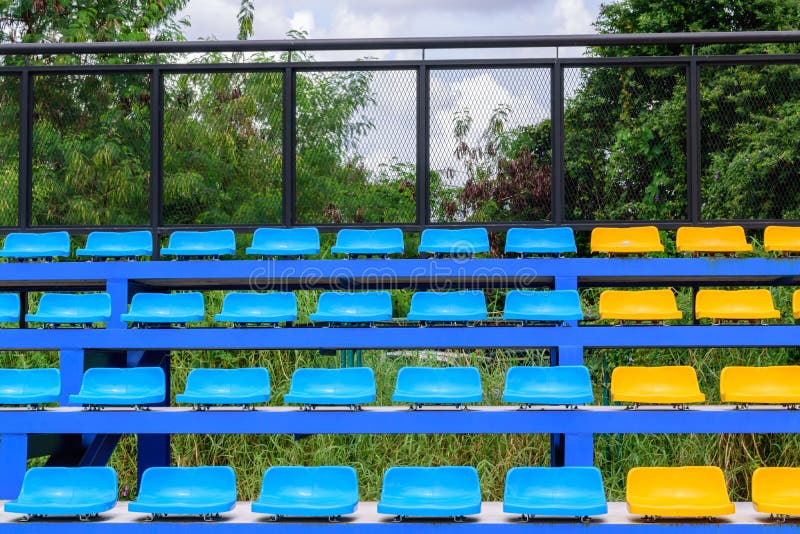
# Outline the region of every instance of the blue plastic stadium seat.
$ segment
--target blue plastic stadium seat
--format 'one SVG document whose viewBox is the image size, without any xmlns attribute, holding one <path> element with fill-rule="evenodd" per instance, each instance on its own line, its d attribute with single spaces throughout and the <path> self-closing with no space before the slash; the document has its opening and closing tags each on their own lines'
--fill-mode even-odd
<svg viewBox="0 0 800 534">
<path fill-rule="evenodd" d="M 111 316 L 111 301 L 109 293 L 68 294 L 48 293 L 42 296 L 36 313 L 25 315 L 25 322 L 36 322 L 54 324 L 89 324 L 97 322 L 107 322 Z"/>
<path fill-rule="evenodd" d="M 160 324 L 198 322 L 204 320 L 204 299 L 202 293 L 196 292 L 187 292 L 185 293 L 164 294 L 152 293 L 139 293 L 134 295 L 131 302 L 129 313 L 119 315 L 121 320 L 131 323 L 141 323 Z"/>
<path fill-rule="evenodd" d="M 60 371 L 56 368 L 43 368 L 39 369 L 0 369 L 0 405 L 27 405 L 33 407 L 45 403 L 58 402 L 61 390 Z"/>
<path fill-rule="evenodd" d="M 590 375 L 586 366 L 527 367 L 522 366 L 508 368 L 506 376 L 503 402 L 510 403 L 519 403 L 525 407 L 531 405 L 560 405 L 575 406 L 582 404 L 590 403 L 594 400 Z"/>
<path fill-rule="evenodd" d="M 20 317 L 20 299 L 18 294 L 14 293 L 2 293 L 0 296 L 0 322 L 18 322 Z"/>
<path fill-rule="evenodd" d="M 168 246 L 161 248 L 161 254 L 179 257 L 216 257 L 235 254 L 236 250 L 235 235 L 233 230 L 196 231 L 175 231 L 170 236 Z"/>
<path fill-rule="evenodd" d="M 161 367 L 139 367 L 135 368 L 91 368 L 85 371 L 79 393 L 70 395 L 69 399 L 71 403 L 84 405 L 89 408 L 107 406 L 130 406 L 143 407 L 147 405 L 163 402 L 166 397 L 166 387 L 165 374 Z"/>
<path fill-rule="evenodd" d="M 348 406 L 355 407 L 375 401 L 376 395 L 376 388 L 373 370 L 368 367 L 357 367 L 353 368 L 328 369 L 316 368 L 302 368 L 294 371 L 289 391 L 283 398 L 285 404 L 300 404 L 306 407 L 312 407 L 317 405 L 330 406 Z"/>
<path fill-rule="evenodd" d="M 356 323 L 392 320 L 392 302 L 390 293 L 386 291 L 368 291 L 355 293 L 341 292 L 326 292 L 320 295 L 316 312 L 310 314 L 310 321 L 317 322 Z"/>
<path fill-rule="evenodd" d="M 450 322 L 457 321 L 479 321 L 487 319 L 487 311 L 484 293 L 480 290 L 463 290 L 465 291 L 441 292 L 416 292 L 412 297 L 407 320 L 412 321 Z"/>
<path fill-rule="evenodd" d="M 596 467 L 518 467 L 507 471 L 503 509 L 505 513 L 521 514 L 525 516 L 573 516 L 584 518 L 607 513 L 607 505 L 601 473 Z"/>
<path fill-rule="evenodd" d="M 427 229 L 423 231 L 418 249 L 418 254 L 451 255 L 470 256 L 477 253 L 489 252 L 490 247 L 486 228 L 467 228 L 465 229 Z"/>
<path fill-rule="evenodd" d="M 168 515 L 198 515 L 209 518 L 217 514 L 232 510 L 236 502 L 236 483 L 234 470 L 227 466 L 204 466 L 200 467 L 153 467 L 146 470 L 142 477 L 137 500 L 129 503 L 128 511 L 147 513 L 156 517 Z"/>
<path fill-rule="evenodd" d="M 280 466 L 268 468 L 263 477 L 261 493 L 257 501 L 252 503 L 252 511 L 256 513 L 271 514 L 277 516 L 324 517 L 333 517 L 355 513 L 359 499 L 357 475 L 355 469 L 350 467 L 334 466 L 310 467 Z"/>
<path fill-rule="evenodd" d="M 513 253 L 522 256 L 532 254 L 554 254 L 573 253 L 577 252 L 573 229 L 569 227 L 558 227 L 541 229 L 527 228 L 512 228 L 506 233 L 505 254 Z"/>
<path fill-rule="evenodd" d="M 26 471 L 18 499 L 5 503 L 5 512 L 39 516 L 69 515 L 90 516 L 110 510 L 116 505 L 118 488 L 116 472 L 111 467 L 35 467 Z M 60 527 L 53 527 L 56 531 Z"/>
<path fill-rule="evenodd" d="M 392 402 L 404 402 L 411 403 L 413 408 L 425 404 L 435 404 L 460 405 L 482 401 L 482 391 L 481 378 L 478 370 L 474 367 L 455 367 L 439 368 L 417 367 L 404 367 L 398 372 L 395 390 L 392 398 Z"/>
<path fill-rule="evenodd" d="M 481 510 L 481 495 L 478 474 L 473 467 L 449 466 L 445 467 L 393 467 L 387 470 L 384 477 L 381 497 L 377 507 L 377 512 L 401 517 L 456 517 L 479 514 Z"/>
<path fill-rule="evenodd" d="M 253 236 L 251 246 L 246 248 L 246 254 L 273 257 L 290 257 L 319 254 L 320 248 L 320 241 L 318 229 L 311 227 L 300 227 L 296 228 L 261 228 L 256 230 Z"/>
<path fill-rule="evenodd" d="M 147 229 L 138 231 L 114 232 L 92 232 L 88 235 L 85 248 L 77 249 L 75 255 L 81 257 L 108 258 L 134 258 L 138 256 L 152 256 L 153 236 Z"/>
<path fill-rule="evenodd" d="M 274 292 L 272 293 L 230 293 L 225 296 L 221 313 L 215 315 L 215 322 L 230 322 L 243 324 L 252 323 L 269 323 L 273 324 L 296 321 L 298 316 L 296 296 L 290 292 Z"/>
<path fill-rule="evenodd" d="M 193 404 L 199 407 L 211 405 L 242 405 L 246 407 L 258 403 L 264 403 L 270 401 L 270 377 L 267 368 L 244 368 L 240 369 L 194 369 L 190 371 L 184 392 L 176 395 L 176 402 Z"/>
<path fill-rule="evenodd" d="M 553 322 L 576 321 L 584 319 L 578 291 L 572 290 L 532 291 L 520 290 L 511 290 L 506 296 L 504 307 L 503 318 L 509 320 Z"/>
<path fill-rule="evenodd" d="M 70 253 L 70 235 L 65 231 L 42 233 L 9 233 L 6 237 L 3 247 L 0 251 L 0 256 L 12 259 L 36 259 L 62 257 L 68 257 Z"/>
<path fill-rule="evenodd" d="M 398 228 L 391 228 L 387 229 L 364 230 L 352 229 L 343 229 L 338 232 L 336 243 L 330 250 L 335 254 L 346 254 L 352 256 L 365 255 L 370 256 L 374 255 L 385 256 L 392 254 L 402 254 L 404 250 L 404 240 L 402 230 Z"/>
</svg>

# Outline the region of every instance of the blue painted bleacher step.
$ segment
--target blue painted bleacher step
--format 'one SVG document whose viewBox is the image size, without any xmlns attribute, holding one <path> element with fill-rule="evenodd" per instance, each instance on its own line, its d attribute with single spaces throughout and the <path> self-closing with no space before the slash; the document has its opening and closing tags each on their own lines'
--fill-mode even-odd
<svg viewBox="0 0 800 534">
<path fill-rule="evenodd" d="M 399 519 L 406 517 L 451 517 L 458 518 L 469 515 L 479 514 L 481 510 L 481 494 L 477 470 L 472 467 L 446 466 L 448 467 L 392 467 L 386 471 L 380 500 L 377 506 L 378 513 L 394 515 Z"/>
<path fill-rule="evenodd" d="M 83 520 L 109 510 L 115 506 L 117 501 L 117 474 L 111 467 L 35 467 L 26 471 L 18 499 L 5 503 L 5 512 L 24 514 L 32 516 L 77 515 Z"/>
<path fill-rule="evenodd" d="M 386 291 L 369 291 L 356 293 L 340 292 L 327 292 L 320 295 L 316 312 L 309 315 L 312 322 L 357 323 L 392 320 L 392 302 L 390 293 Z"/>
<path fill-rule="evenodd" d="M 608 513 L 601 472 L 595 467 L 518 467 L 507 471 L 503 509 L 505 513 L 521 514 L 526 519 L 536 516 L 575 516 L 586 522 L 593 516 Z"/>
<path fill-rule="evenodd" d="M 465 291 L 442 292 L 418 292 L 413 294 L 407 319 L 408 321 L 441 322 L 479 321 L 487 319 L 487 308 L 484 293 L 480 290 L 463 290 Z"/>
<path fill-rule="evenodd" d="M 554 254 L 573 253 L 577 252 L 573 229 L 568 227 L 538 229 L 530 228 L 510 228 L 506 235 L 505 253 L 526 256 L 532 254 Z"/>
<path fill-rule="evenodd" d="M 332 520 L 342 515 L 351 514 L 356 511 L 359 499 L 357 475 L 355 469 L 350 467 L 334 466 L 310 467 L 281 466 L 268 468 L 264 475 L 259 499 L 252 503 L 252 511 L 256 513 L 269 514 L 279 517 L 287 516 L 296 517 L 328 517 Z"/>
<path fill-rule="evenodd" d="M 303 368 L 295 370 L 293 374 L 289 391 L 283 398 L 285 404 L 301 404 L 305 410 L 317 406 L 348 406 L 352 409 L 359 409 L 362 404 L 374 402 L 376 395 L 376 388 L 373 370 L 369 366 L 337 369 Z"/>
<path fill-rule="evenodd" d="M 460 408 L 467 403 L 482 402 L 482 388 L 480 375 L 476 367 L 455 367 L 439 368 L 417 367 L 403 367 L 397 375 L 396 387 L 392 398 L 392 402 L 400 402 L 411 403 L 413 410 L 424 404 L 455 405 Z"/>
<path fill-rule="evenodd" d="M 32 408 L 36 408 L 41 404 L 59 401 L 61 386 L 59 368 L 41 368 L 39 369 L 0 369 L 0 405 L 27 405 Z"/>
<path fill-rule="evenodd" d="M 47 293 L 41 297 L 36 313 L 25 315 L 25 322 L 37 322 L 49 324 L 89 324 L 97 322 L 107 322 L 111 316 L 111 299 L 109 293 L 66 294 L 54 293 Z"/>
<path fill-rule="evenodd" d="M 465 229 L 426 229 L 422 233 L 418 250 L 418 254 L 448 255 L 471 256 L 477 253 L 489 252 L 490 247 L 486 228 L 467 228 Z"/>
<path fill-rule="evenodd" d="M 571 408 L 576 408 L 580 404 L 592 403 L 594 399 L 590 375 L 588 369 L 584 366 L 528 367 L 519 366 L 509 368 L 506 375 L 503 402 L 520 404 L 524 408 L 533 405 L 565 405 Z"/>
<path fill-rule="evenodd" d="M 203 466 L 201 467 L 155 467 L 147 469 L 143 474 L 137 500 L 129 503 L 128 508 L 129 512 L 140 512 L 150 514 L 151 519 L 172 515 L 199 515 L 209 521 L 219 514 L 232 510 L 236 502 L 236 483 L 234 470 L 227 466 Z"/>
<path fill-rule="evenodd" d="M 354 229 L 343 229 L 338 232 L 336 243 L 330 250 L 335 254 L 346 254 L 350 256 L 364 255 L 369 256 L 387 256 L 391 254 L 402 254 L 404 250 L 404 240 L 402 230 L 398 228 L 390 228 L 388 229 L 362 230 Z"/>
<path fill-rule="evenodd" d="M 318 229 L 311 227 L 300 227 L 296 228 L 261 228 L 256 230 L 253 236 L 251 246 L 246 248 L 245 254 L 272 257 L 298 257 L 319 254 L 320 248 L 320 241 Z"/>
<path fill-rule="evenodd" d="M 215 315 L 215 322 L 231 322 L 236 324 L 263 323 L 274 324 L 297 321 L 297 301 L 295 295 L 290 292 L 256 293 L 234 293 L 226 294 L 223 303 L 221 313 Z"/>
<path fill-rule="evenodd" d="M 161 255 L 169 255 L 179 257 L 200 257 L 204 258 L 235 254 L 236 250 L 235 235 L 233 230 L 214 230 L 210 231 L 175 231 L 170 236 L 168 246 L 161 248 Z"/>
<path fill-rule="evenodd" d="M 89 410 L 106 406 L 133 406 L 139 408 L 163 402 L 166 396 L 166 386 L 164 370 L 160 367 L 139 367 L 135 368 L 90 368 L 85 372 L 79 393 L 69 395 L 69 402 L 76 404 L 81 404 Z"/>
<path fill-rule="evenodd" d="M 153 241 L 152 234 L 146 230 L 117 232 L 92 232 L 88 235 L 85 248 L 77 249 L 75 254 L 79 257 L 106 258 L 132 258 L 152 255 Z"/>
<path fill-rule="evenodd" d="M 174 323 L 178 324 L 202 321 L 204 317 L 204 299 L 202 293 L 196 292 L 189 292 L 185 293 L 162 294 L 154 293 L 138 293 L 133 296 L 130 307 L 129 313 L 119 315 L 121 320 L 131 323 L 170 324 Z"/>
<path fill-rule="evenodd" d="M 194 404 L 196 408 L 202 409 L 210 405 L 242 405 L 246 409 L 257 403 L 264 403 L 270 401 L 270 377 L 267 368 L 244 368 L 240 369 L 192 369 L 188 375 L 184 393 L 176 395 L 176 402 Z"/>
<path fill-rule="evenodd" d="M 12 259 L 37 259 L 61 257 L 68 257 L 70 253 L 70 237 L 67 231 L 56 231 L 58 232 L 34 233 L 10 233 L 6 236 L 3 247 L 0 251 L 0 256 Z"/>
<path fill-rule="evenodd" d="M 531 291 L 523 290 L 511 290 L 506 296 L 503 314 L 504 320 L 512 320 L 554 322 L 577 321 L 583 319 L 580 297 L 577 291 L 571 290 Z"/>
<path fill-rule="evenodd" d="M 0 296 L 0 322 L 18 322 L 20 318 L 20 313 L 21 309 L 20 304 L 20 298 L 18 294 L 14 293 L 2 293 Z"/>
</svg>

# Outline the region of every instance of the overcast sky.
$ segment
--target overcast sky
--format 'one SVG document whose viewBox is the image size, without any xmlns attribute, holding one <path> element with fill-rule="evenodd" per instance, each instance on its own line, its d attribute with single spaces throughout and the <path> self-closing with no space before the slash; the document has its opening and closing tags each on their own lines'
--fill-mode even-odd
<svg viewBox="0 0 800 534">
<path fill-rule="evenodd" d="M 595 33 L 592 24 L 599 12 L 601 0 L 255 0 L 254 39 L 282 39 L 289 30 L 305 30 L 310 38 L 424 37 L 574 34 Z M 547 69 L 441 70 L 431 74 L 431 166 L 437 170 L 451 169 L 453 182 L 462 182 L 467 173 L 454 158 L 453 119 L 459 111 L 468 110 L 474 121 L 468 139 L 470 143 L 477 143 L 494 109 L 503 105 L 511 109 L 509 127 L 536 123 L 550 116 L 549 73 Z M 373 73 L 371 88 L 374 104 L 361 109 L 360 118 L 374 125 L 370 133 L 357 140 L 353 153 L 359 155 L 366 167 L 374 171 L 394 161 L 414 163 L 416 142 L 415 79 L 413 71 Z M 191 0 L 183 15 L 192 23 L 185 31 L 188 39 L 236 39 L 239 0 Z M 427 58 L 554 57 L 555 49 L 427 51 Z M 366 52 L 313 53 L 317 60 L 346 59 L 368 56 L 384 59 L 417 59 L 420 51 L 372 51 Z M 582 54 L 582 49 L 562 50 L 560 56 Z"/>
</svg>

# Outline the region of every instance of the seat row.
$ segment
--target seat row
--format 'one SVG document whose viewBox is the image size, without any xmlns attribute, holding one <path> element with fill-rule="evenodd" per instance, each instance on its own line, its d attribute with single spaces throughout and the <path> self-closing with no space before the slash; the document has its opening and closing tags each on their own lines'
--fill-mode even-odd
<svg viewBox="0 0 800 534">
<path fill-rule="evenodd" d="M 532 291 L 524 290 L 510 290 L 505 298 L 502 320 L 526 323 L 545 322 L 563 323 L 584 319 L 579 293 L 573 290 Z M 771 292 L 765 289 L 739 290 L 698 290 L 695 305 L 695 318 L 708 318 L 716 322 L 744 320 L 754 321 L 780 318 L 780 312 L 775 308 Z M 262 324 L 273 325 L 296 322 L 298 318 L 297 296 L 290 292 L 250 293 L 233 292 L 226 295 L 220 313 L 214 314 L 214 321 L 241 325 Z M 671 289 L 638 291 L 608 290 L 601 293 L 599 303 L 599 318 L 603 320 L 626 321 L 661 321 L 681 319 L 683 315 Z M 174 324 L 204 321 L 205 303 L 201 292 L 168 293 L 138 293 L 133 296 L 128 313 L 120 314 L 120 319 L 136 326 Z M 312 323 L 370 323 L 392 321 L 392 297 L 388 291 L 326 292 L 320 295 L 317 310 L 309 316 Z M 46 293 L 41 298 L 36 313 L 25 314 L 24 321 L 54 325 L 85 325 L 107 322 L 112 316 L 110 295 L 106 293 Z M 480 290 L 443 292 L 417 292 L 412 296 L 409 313 L 404 320 L 423 323 L 486 321 L 489 317 L 484 293 Z M 18 322 L 20 314 L 20 302 L 18 294 L 0 294 L 0 322 Z M 800 289 L 793 295 L 793 317 L 800 318 Z"/>
<path fill-rule="evenodd" d="M 589 371 L 583 366 L 532 367 L 516 366 L 507 371 L 502 401 L 523 407 L 563 405 L 570 408 L 593 402 L 594 398 Z M 69 402 L 93 409 L 109 406 L 145 407 L 167 401 L 165 375 L 160 367 L 92 368 L 85 372 L 79 393 L 69 395 Z M 614 369 L 611 379 L 611 399 L 616 402 L 632 403 L 634 408 L 640 405 L 665 404 L 683 408 L 688 404 L 704 402 L 706 397 L 700 390 L 695 369 L 687 366 L 645 367 L 621 366 Z M 300 404 L 305 410 L 320 406 L 347 406 L 355 410 L 376 400 L 376 385 L 372 369 L 367 367 L 335 369 L 300 368 L 293 373 L 289 392 L 282 398 L 285 404 Z M 475 367 L 404 367 L 398 373 L 392 402 L 409 403 L 414 410 L 426 405 L 453 405 L 460 407 L 483 401 L 483 389 L 479 372 Z M 240 405 L 247 409 L 271 399 L 270 375 L 266 368 L 244 368 L 240 369 L 193 369 L 189 374 L 184 392 L 176 395 L 176 403 L 189 404 L 200 410 L 222 405 Z M 758 367 L 730 366 L 723 369 L 720 376 L 720 399 L 741 406 L 778 404 L 793 408 L 800 404 L 800 366 L 780 366 Z M 61 389 L 59 370 L 52 368 L 39 369 L 0 369 L 0 405 L 26 405 L 33 408 L 59 400 Z"/>
<path fill-rule="evenodd" d="M 244 252 L 249 255 L 274 258 L 307 256 L 321 253 L 318 229 L 311 227 L 292 228 L 263 228 L 255 230 L 251 244 Z M 682 227 L 677 230 L 676 245 L 678 252 L 696 254 L 734 254 L 753 250 L 740 226 L 718 227 Z M 231 230 L 211 230 L 207 231 L 175 231 L 170 235 L 168 246 L 160 249 L 161 256 L 180 258 L 215 258 L 236 253 L 235 233 Z M 523 257 L 536 254 L 560 254 L 577 252 L 573 230 L 568 227 L 540 228 L 512 228 L 507 233 L 504 253 Z M 148 230 L 121 232 L 91 232 L 84 247 L 76 251 L 76 257 L 104 259 L 147 257 L 153 254 L 153 236 Z M 403 232 L 398 228 L 369 230 L 345 229 L 340 231 L 330 252 L 348 257 L 369 256 L 388 257 L 393 254 L 404 254 L 405 248 Z M 422 232 L 417 252 L 421 255 L 444 256 L 450 255 L 469 256 L 490 251 L 488 234 L 485 228 L 465 228 L 461 229 L 427 229 Z M 652 226 L 621 228 L 596 228 L 591 232 L 591 252 L 611 254 L 640 254 L 665 251 L 657 228 Z M 70 235 L 65 231 L 40 233 L 11 233 L 7 235 L 0 256 L 12 259 L 49 259 L 70 256 Z M 788 254 L 800 252 L 800 227 L 768 226 L 764 233 L 764 251 Z"/>
<path fill-rule="evenodd" d="M 690 466 L 686 467 L 637 467 L 628 471 L 626 497 L 629 513 L 651 518 L 668 517 L 686 518 L 723 516 L 735 513 L 735 505 L 730 501 L 723 471 L 713 466 Z M 519 515 L 526 521 L 536 516 L 555 517 L 576 517 L 585 522 L 608 511 L 601 472 L 593 467 L 517 467 L 507 471 L 503 507 L 505 513 Z M 276 520 L 282 517 L 327 517 L 332 520 L 356 512 L 359 501 L 357 472 L 352 468 L 340 466 L 305 467 L 279 466 L 266 469 L 259 498 L 251 504 L 251 512 L 271 515 Z M 446 466 L 442 467 L 392 467 L 386 471 L 377 511 L 400 520 L 410 517 L 460 517 L 480 514 L 482 502 L 478 472 L 472 467 Z M 228 466 L 203 466 L 199 467 L 153 467 L 144 471 L 137 500 L 128 503 L 128 511 L 147 514 L 151 520 L 170 515 L 198 515 L 207 521 L 234 509 L 237 497 L 235 472 Z M 117 505 L 117 474 L 111 467 L 38 467 L 26 471 L 19 497 L 5 504 L 5 511 L 32 517 L 76 515 L 84 520 L 110 510 Z M 753 508 L 757 511 L 780 519 L 800 515 L 800 468 L 763 467 L 755 470 L 752 479 Z"/>
</svg>

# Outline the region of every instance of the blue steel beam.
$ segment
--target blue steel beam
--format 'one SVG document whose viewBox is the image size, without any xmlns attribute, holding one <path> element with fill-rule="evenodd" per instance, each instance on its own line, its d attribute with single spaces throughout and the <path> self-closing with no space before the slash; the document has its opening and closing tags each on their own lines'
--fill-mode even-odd
<svg viewBox="0 0 800 534">
<path fill-rule="evenodd" d="M 681 284 L 693 282 L 722 283 L 727 281 L 789 285 L 800 283 L 800 259 L 730 258 L 536 258 L 532 259 L 473 259 L 468 261 L 455 259 L 327 260 L 254 260 L 110 262 L 0 263 L 0 287 L 105 287 L 107 281 L 129 280 L 162 287 L 240 287 L 256 289 L 268 289 L 273 287 L 346 289 L 354 287 L 427 287 L 438 284 L 451 288 L 454 283 L 464 287 L 523 287 L 553 284 L 555 277 L 577 278 L 581 285 Z"/>
<path fill-rule="evenodd" d="M 569 346 L 576 345 L 593 348 L 648 347 L 777 347 L 796 346 L 800 337 L 800 325 L 739 325 L 705 326 L 686 325 L 682 326 L 636 326 L 528 327 L 506 326 L 464 327 L 376 327 L 308 328 L 302 327 L 266 328 L 100 329 L 55 329 L 51 330 L 3 329 L 2 350 L 57 350 L 61 347 L 81 347 L 89 349 L 151 350 L 234 349 L 338 349 L 343 347 L 364 349 L 469 348 L 523 348 Z"/>
<path fill-rule="evenodd" d="M 73 433 L 78 429 L 85 433 L 108 434 L 122 433 L 139 434 L 451 434 L 560 433 L 582 435 L 611 433 L 800 433 L 800 411 L 777 409 L 736 410 L 732 407 L 708 406 L 681 411 L 668 408 L 627 410 L 622 407 L 591 407 L 574 410 L 552 409 L 523 411 L 510 407 L 474 407 L 467 411 L 442 410 L 411 411 L 404 407 L 367 407 L 363 412 L 331 411 L 302 412 L 298 409 L 280 407 L 259 409 L 251 412 L 239 410 L 211 410 L 207 412 L 196 412 L 186 408 L 155 408 L 148 412 L 128 410 L 108 410 L 101 412 L 87 412 L 73 408 L 31 412 L 23 410 L 0 410 L 0 428 L 13 428 L 16 433 Z"/>
</svg>

